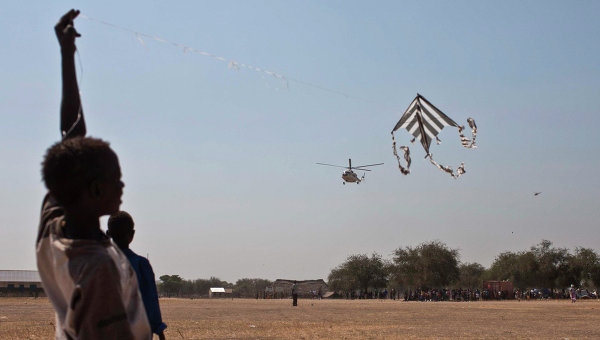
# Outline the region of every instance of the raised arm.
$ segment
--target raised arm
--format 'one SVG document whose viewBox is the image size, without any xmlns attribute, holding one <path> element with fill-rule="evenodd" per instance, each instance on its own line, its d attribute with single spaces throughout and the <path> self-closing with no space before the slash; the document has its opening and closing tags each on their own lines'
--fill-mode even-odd
<svg viewBox="0 0 600 340">
<path fill-rule="evenodd" d="M 77 81 L 75 67 L 74 54 L 76 50 L 75 39 L 81 35 L 75 30 L 73 20 L 81 13 L 77 10 L 72 9 L 63 15 L 55 27 L 55 32 L 60 45 L 62 58 L 62 92 L 60 128 L 63 140 L 78 136 L 85 136 L 86 130 Z"/>
</svg>

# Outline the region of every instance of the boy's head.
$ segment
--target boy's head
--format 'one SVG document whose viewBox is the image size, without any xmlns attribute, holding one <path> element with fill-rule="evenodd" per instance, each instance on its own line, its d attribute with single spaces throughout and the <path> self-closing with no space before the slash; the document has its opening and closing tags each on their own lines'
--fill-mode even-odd
<svg viewBox="0 0 600 340">
<path fill-rule="evenodd" d="M 121 202 L 122 189 L 124 185 L 121 181 L 121 173 L 117 156 L 106 141 L 87 137 L 75 137 L 52 145 L 47 151 L 42 164 L 42 176 L 45 184 L 52 196 L 62 205 L 67 208 L 77 205 L 100 216 L 117 213 Z"/>
<path fill-rule="evenodd" d="M 107 233 L 115 242 L 121 249 L 129 248 L 128 247 L 132 240 L 135 232 L 134 227 L 134 222 L 131 216 L 126 211 L 120 211 L 110 217 L 108 221 L 108 229 Z"/>
</svg>

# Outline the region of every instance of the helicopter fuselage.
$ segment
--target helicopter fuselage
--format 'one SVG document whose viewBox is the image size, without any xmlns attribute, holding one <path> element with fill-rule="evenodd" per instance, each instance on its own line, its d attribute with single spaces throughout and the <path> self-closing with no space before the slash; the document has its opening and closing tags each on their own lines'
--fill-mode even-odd
<svg viewBox="0 0 600 340">
<path fill-rule="evenodd" d="M 316 163 L 316 164 L 328 166 L 332 167 L 345 168 L 347 169 L 342 173 L 343 185 L 347 182 L 355 183 L 360 184 L 364 179 L 365 175 L 359 178 L 358 175 L 351 169 L 355 169 L 359 171 L 372 171 L 365 168 L 375 166 L 384 164 L 382 163 L 372 164 L 359 166 L 355 167 L 352 167 L 351 159 L 349 159 L 348 167 L 336 165 L 323 163 Z"/>
<path fill-rule="evenodd" d="M 359 178 L 356 173 L 355 173 L 351 170 L 347 170 L 342 173 L 342 177 L 344 181 L 349 182 L 355 182 L 360 183 L 361 179 L 359 179 Z"/>
</svg>

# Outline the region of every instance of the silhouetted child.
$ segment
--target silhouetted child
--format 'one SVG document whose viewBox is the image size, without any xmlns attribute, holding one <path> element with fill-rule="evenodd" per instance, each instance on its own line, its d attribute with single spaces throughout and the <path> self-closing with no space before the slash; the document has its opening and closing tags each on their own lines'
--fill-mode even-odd
<svg viewBox="0 0 600 340">
<path fill-rule="evenodd" d="M 136 273 L 139 286 L 148 319 L 153 333 L 157 334 L 161 340 L 164 339 L 164 330 L 167 326 L 162 321 L 154 272 L 148 259 L 138 255 L 129 248 L 129 244 L 132 242 L 135 232 L 133 219 L 127 212 L 121 211 L 109 217 L 107 234 L 111 237 L 125 255 Z"/>
<path fill-rule="evenodd" d="M 74 64 L 75 38 L 79 36 L 72 25 L 79 12 L 72 9 L 63 16 L 54 28 L 61 47 L 62 61 L 61 141 L 53 145 L 47 150 L 42 166 L 42 176 L 48 191 L 43 202 L 36 246 L 37 265 L 44 288 L 56 312 L 56 339 L 148 339 L 152 336 L 139 291 L 136 276 L 127 259 L 100 229 L 99 217 L 116 213 L 119 209 L 123 186 L 118 159 L 107 143 L 99 139 L 85 137 L 86 129 L 82 111 Z"/>
</svg>

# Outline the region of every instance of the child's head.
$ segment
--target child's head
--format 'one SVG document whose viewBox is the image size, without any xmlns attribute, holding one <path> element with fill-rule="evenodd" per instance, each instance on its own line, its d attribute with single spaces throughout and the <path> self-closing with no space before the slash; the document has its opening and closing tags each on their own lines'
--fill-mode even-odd
<svg viewBox="0 0 600 340">
<path fill-rule="evenodd" d="M 42 176 L 45 184 L 52 196 L 62 205 L 67 208 L 74 206 L 89 205 L 82 208 L 93 212 L 99 216 L 116 213 L 119 209 L 121 201 L 122 189 L 124 185 L 121 181 L 121 174 L 117 156 L 107 142 L 98 139 L 85 137 L 76 137 L 59 142 L 51 146 L 47 151 L 42 164 Z"/>
<path fill-rule="evenodd" d="M 128 248 L 128 245 L 132 242 L 135 231 L 134 228 L 134 222 L 131 215 L 124 211 L 120 211 L 110 217 L 108 221 L 108 229 L 107 233 L 115 242 L 118 246 L 122 249 Z"/>
</svg>

